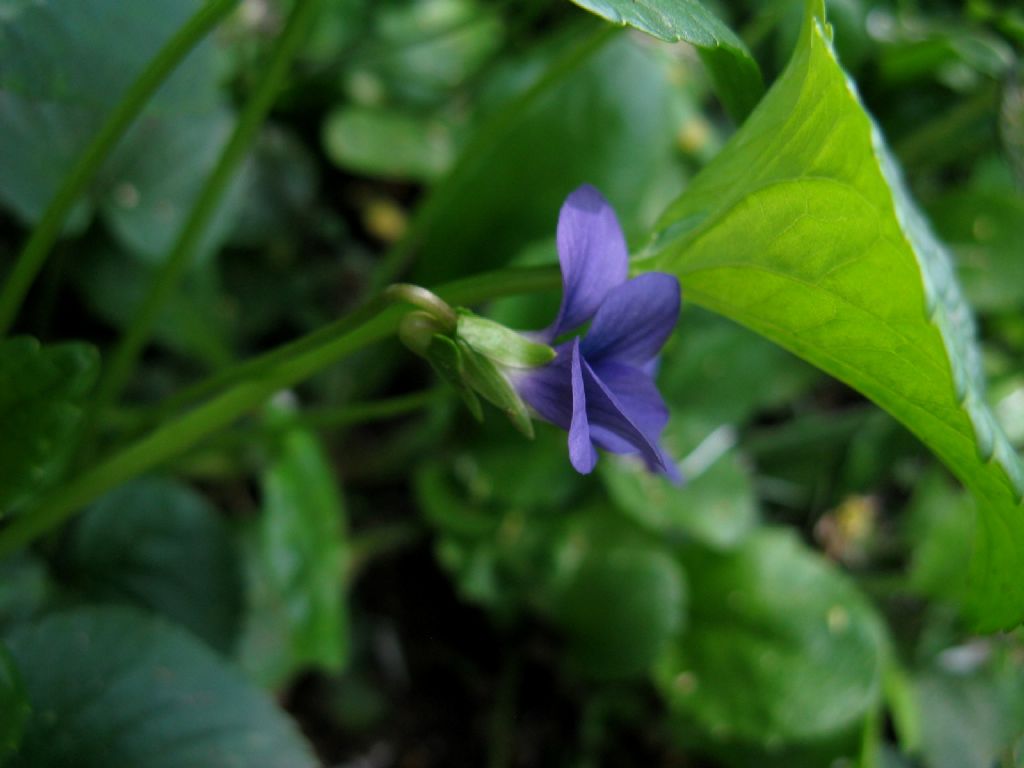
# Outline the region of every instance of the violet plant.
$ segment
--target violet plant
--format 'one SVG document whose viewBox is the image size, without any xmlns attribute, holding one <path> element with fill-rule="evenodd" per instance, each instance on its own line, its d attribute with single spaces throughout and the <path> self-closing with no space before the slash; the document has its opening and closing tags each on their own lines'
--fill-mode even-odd
<svg viewBox="0 0 1024 768">
<path fill-rule="evenodd" d="M 597 464 L 596 446 L 618 454 L 640 454 L 648 469 L 681 481 L 677 467 L 658 442 L 670 414 L 654 382 L 658 353 L 675 327 L 680 307 L 680 286 L 675 276 L 653 272 L 628 280 L 628 254 L 624 237 L 613 209 L 595 188 L 585 185 L 570 193 L 559 214 L 557 240 L 564 292 L 556 320 L 538 336 L 549 344 L 589 323 L 586 334 L 557 344 L 555 360 L 540 368 L 513 373 L 513 383 L 525 401 L 543 418 L 569 432 L 569 456 L 577 472 L 589 474 Z"/>
<path fill-rule="evenodd" d="M 697 768 L 1018 766 L 1024 758 L 1024 464 L 1024 283 L 1019 232 L 1024 216 L 1024 21 L 1011 2 L 598 0 L 498 3 L 481 0 L 46 0 L 0 0 L 0 767 L 89 765 L 202 767 L 684 765 Z"/>
</svg>

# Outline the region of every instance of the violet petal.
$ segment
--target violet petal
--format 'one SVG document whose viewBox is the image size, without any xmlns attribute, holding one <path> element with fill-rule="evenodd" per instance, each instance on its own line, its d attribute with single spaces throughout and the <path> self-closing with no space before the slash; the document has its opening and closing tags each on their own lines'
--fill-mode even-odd
<svg viewBox="0 0 1024 768">
<path fill-rule="evenodd" d="M 581 357 L 579 339 L 573 341 L 572 356 L 572 386 L 572 418 L 569 430 L 568 444 L 571 463 L 576 470 L 582 474 L 588 474 L 593 471 L 598 457 L 591 438 L 587 397 L 587 389 L 584 379 L 584 368 L 589 369 Z"/>
<path fill-rule="evenodd" d="M 601 447 L 620 453 L 628 452 L 619 449 L 625 444 L 641 454 L 649 468 L 669 474 L 671 470 L 665 456 L 658 446 L 627 413 L 623 405 L 586 362 L 582 360 L 588 422 L 593 438 Z"/>
<path fill-rule="evenodd" d="M 562 302 L 556 320 L 542 335 L 549 341 L 588 322 L 611 290 L 625 281 L 628 275 L 628 253 L 624 237 L 614 211 L 607 201 L 593 186 L 583 185 L 570 194 L 561 208 L 557 230 L 557 245 L 562 274 L 563 290 Z"/>
<path fill-rule="evenodd" d="M 652 375 L 645 370 L 614 361 L 604 361 L 592 367 L 599 380 L 607 387 L 626 415 L 646 436 L 655 449 L 661 460 L 655 462 L 649 454 L 644 455 L 645 462 L 649 470 L 663 472 L 673 483 L 680 484 L 684 481 L 677 465 L 660 444 L 660 436 L 669 419 L 669 410 L 658 390 Z"/>
<path fill-rule="evenodd" d="M 645 366 L 655 358 L 675 326 L 680 308 L 680 290 L 678 281 L 674 276 L 662 273 L 652 272 L 637 277 L 611 290 L 597 311 L 583 344 L 583 355 L 593 364 L 605 359 L 613 359 L 636 366 Z"/>
<path fill-rule="evenodd" d="M 542 367 L 506 371 L 511 383 L 526 403 L 543 419 L 565 430 L 570 429 L 573 413 L 572 371 L 573 348 L 577 345 L 575 340 L 564 343 L 556 348 L 556 358 L 550 363 Z"/>
<path fill-rule="evenodd" d="M 654 443 L 669 420 L 669 411 L 652 377 L 641 369 L 616 361 L 609 360 L 591 365 L 592 370 L 612 394 L 632 422 Z"/>
</svg>

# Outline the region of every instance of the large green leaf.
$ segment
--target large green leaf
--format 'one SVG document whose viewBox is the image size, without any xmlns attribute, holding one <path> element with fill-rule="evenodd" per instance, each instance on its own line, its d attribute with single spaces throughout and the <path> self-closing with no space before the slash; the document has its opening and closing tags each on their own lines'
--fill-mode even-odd
<svg viewBox="0 0 1024 768">
<path fill-rule="evenodd" d="M 631 26 L 668 42 L 684 41 L 695 45 L 715 84 L 716 90 L 726 107 L 735 119 L 741 120 L 747 116 L 761 97 L 764 89 L 759 67 L 742 40 L 725 24 L 699 2 L 692 0 L 571 0 L 576 4 L 612 22 Z"/>
<path fill-rule="evenodd" d="M 0 515 L 23 503 L 35 493 L 55 481 L 63 469 L 74 433 L 82 418 L 81 404 L 95 379 L 99 360 L 94 349 L 83 344 L 64 344 L 42 347 L 34 338 L 18 337 L 0 342 L 0 457 Z"/>
<path fill-rule="evenodd" d="M 165 478 L 141 478 L 104 496 L 86 511 L 70 536 L 68 559 L 75 587 L 95 598 L 129 601 L 159 613 L 185 626 L 218 650 L 228 652 L 236 640 L 242 612 L 242 582 L 239 561 L 226 525 L 207 500 L 186 486 Z"/>
<path fill-rule="evenodd" d="M 292 723 L 267 698 L 192 636 L 158 619 L 124 608 L 90 608 L 58 614 L 11 633 L 8 645 L 21 673 L 32 711 L 19 751 L 11 765 L 15 768 L 114 768 L 136 766 L 151 768 L 218 768 L 229 765 L 250 768 L 303 768 L 317 764 Z"/>
<path fill-rule="evenodd" d="M 778 530 L 764 530 L 727 555 L 694 549 L 682 556 L 691 579 L 689 628 L 660 662 L 656 681 L 674 710 L 691 718 L 715 738 L 767 745 L 820 739 L 852 725 L 878 701 L 885 640 L 881 623 L 854 586 L 789 534 Z"/>
<path fill-rule="evenodd" d="M 1017 624 L 1024 614 L 1024 519 L 1020 509 L 1024 480 L 1021 464 L 986 405 L 972 317 L 953 275 L 950 259 L 906 194 L 879 133 L 835 57 L 821 13 L 811 16 L 789 67 L 745 125 L 664 216 L 650 257 L 640 267 L 677 273 L 690 300 L 743 323 L 864 393 L 904 423 L 975 493 L 979 509 L 971 567 L 971 614 L 979 628 L 992 629 Z"/>
<path fill-rule="evenodd" d="M 97 177 L 97 190 L 103 195 L 98 200 L 104 220 L 126 249 L 149 263 L 159 263 L 170 249 L 232 131 L 234 118 L 225 106 L 216 105 L 203 109 L 181 111 L 146 119 L 128 132 L 122 145 L 114 152 Z M 201 254 L 207 254 L 229 234 L 247 182 L 247 168 L 243 165 L 242 172 L 236 175 L 199 246 Z"/>
<path fill-rule="evenodd" d="M 53 0 L 44 4 L 0 0 L 0 131 L 5 139 L 0 145 L 0 201 L 28 224 L 37 221 L 63 178 L 105 118 L 149 60 L 201 5 L 200 0 L 155 0 L 143 4 L 104 0 Z M 217 69 L 213 48 L 208 42 L 192 52 L 154 97 L 144 113 L 119 144 L 68 221 L 70 231 L 81 229 L 97 207 L 126 246 L 152 260 L 164 254 L 229 133 L 232 118 L 220 102 Z M 225 234 L 231 210 L 227 205 L 207 243 Z"/>
<path fill-rule="evenodd" d="M 349 556 L 346 536 L 344 506 L 330 465 L 314 434 L 296 427 L 286 427 L 263 477 L 263 510 L 249 545 L 251 611 L 242 652 L 244 666 L 265 685 L 278 685 L 296 671 L 312 666 L 337 672 L 348 658 L 348 620 L 345 604 L 344 585 Z M 280 426 L 288 424 L 289 415 L 276 411 L 269 418 Z"/>
<path fill-rule="evenodd" d="M 113 107 L 155 53 L 190 17 L 202 4 L 202 0 L 157 0 L 143 6 L 121 3 L 116 0 L 53 0 L 43 3 L 20 0 L 0 0 L 0 40 L 4 66 L 0 70 L 0 89 L 34 101 L 62 101 L 91 108 L 108 109 Z M 216 96 L 216 81 L 204 77 L 214 63 L 214 53 L 210 45 L 202 45 L 187 58 L 154 98 L 155 105 L 161 108 L 208 103 Z"/>
</svg>

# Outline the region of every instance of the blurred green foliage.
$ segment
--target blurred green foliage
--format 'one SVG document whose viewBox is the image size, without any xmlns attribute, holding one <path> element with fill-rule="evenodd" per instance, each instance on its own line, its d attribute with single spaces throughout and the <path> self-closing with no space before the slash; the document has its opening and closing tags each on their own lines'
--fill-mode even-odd
<svg viewBox="0 0 1024 768">
<path fill-rule="evenodd" d="M 834 0 L 828 4 L 836 61 L 823 30 L 803 39 L 804 0 L 645 3 L 472 0 L 325 0 L 243 168 L 235 175 L 174 296 L 166 302 L 123 403 L 94 416 L 92 440 L 80 440 L 97 370 L 128 328 L 267 64 L 291 11 L 308 0 L 246 0 L 166 81 L 88 187 L 0 352 L 0 534 L 110 451 L 183 423 L 174 393 L 335 320 L 399 277 L 432 284 L 508 265 L 554 264 L 557 207 L 575 185 L 592 182 L 614 203 L 635 254 L 684 276 L 684 311 L 657 374 L 672 415 L 664 440 L 689 481 L 680 490 L 625 457 L 603 456 L 594 478 L 571 470 L 562 432 L 541 423 L 529 442 L 492 408 L 478 424 L 422 361 L 389 342 L 365 349 L 146 475 L 94 501 L 70 524 L 0 562 L 0 765 L 164 766 L 278 765 L 569 766 L 633 765 L 978 768 L 1024 766 L 1024 643 L 1018 629 L 978 636 L 976 620 L 1007 627 L 1020 617 L 1020 507 L 983 445 L 988 424 L 1004 465 L 1024 443 L 1024 79 L 1024 14 L 1015 3 Z M 147 62 L 201 5 L 201 1 L 0 0 L 0 279 L 80 151 Z M 554 315 L 555 293 L 506 298 L 474 310 L 517 329 L 539 329 Z"/>
</svg>

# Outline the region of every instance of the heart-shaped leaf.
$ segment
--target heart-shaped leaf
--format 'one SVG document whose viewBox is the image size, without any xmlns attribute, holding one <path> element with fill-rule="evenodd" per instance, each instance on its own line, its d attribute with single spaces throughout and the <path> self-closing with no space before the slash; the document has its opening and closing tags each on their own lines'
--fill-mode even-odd
<svg viewBox="0 0 1024 768">
<path fill-rule="evenodd" d="M 750 119 L 662 218 L 651 258 L 641 262 L 641 268 L 676 273 L 690 300 L 739 321 L 862 392 L 900 420 L 939 456 L 974 494 L 979 509 L 970 573 L 970 613 L 979 628 L 989 630 L 1014 625 L 1024 618 L 1024 517 L 1021 507 L 1024 469 L 987 407 L 972 316 L 954 276 L 950 258 L 908 196 L 881 137 L 835 57 L 821 4 L 814 2 L 801 41 L 790 64 Z"/>
<path fill-rule="evenodd" d="M 855 587 L 786 532 L 764 529 L 727 554 L 693 548 L 681 557 L 691 576 L 689 630 L 676 641 L 660 663 L 655 679 L 674 710 L 692 719 L 711 736 L 745 743 L 767 745 L 815 740 L 839 732 L 863 717 L 879 698 L 885 639 L 881 622 Z"/>
<path fill-rule="evenodd" d="M 191 488 L 167 479 L 144 477 L 107 494 L 88 509 L 71 534 L 68 555 L 74 585 L 94 598 L 123 600 L 143 606 L 185 626 L 222 653 L 232 650 L 240 626 L 242 597 L 240 565 L 225 523 L 209 503 Z"/>
<path fill-rule="evenodd" d="M 191 635 L 159 619 L 125 608 L 84 608 L 55 615 L 15 631 L 8 637 L 10 651 L 19 669 L 32 711 L 18 753 L 10 764 L 12 768 L 143 766 L 150 768 L 200 768 L 235 765 L 250 768 L 312 768 L 317 763 L 295 727 L 273 702 Z"/>
</svg>

